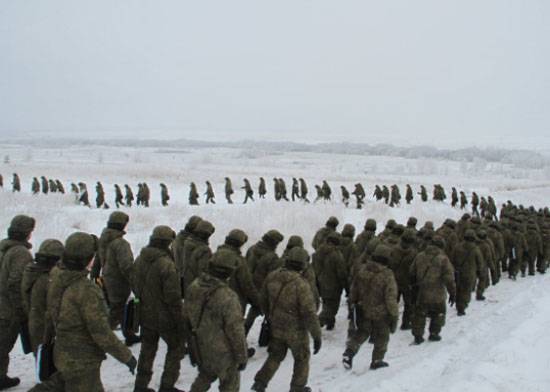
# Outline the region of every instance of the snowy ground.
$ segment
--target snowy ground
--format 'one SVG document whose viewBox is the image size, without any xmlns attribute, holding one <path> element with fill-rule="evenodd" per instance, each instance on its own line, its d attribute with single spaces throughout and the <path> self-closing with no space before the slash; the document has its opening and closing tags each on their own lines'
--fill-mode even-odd
<svg viewBox="0 0 550 392">
<path fill-rule="evenodd" d="M 550 183 L 547 170 L 529 171 L 511 166 L 491 165 L 481 162 L 454 162 L 381 157 L 347 156 L 312 154 L 270 154 L 264 151 L 246 151 L 235 149 L 204 149 L 185 151 L 99 147 L 56 150 L 30 149 L 24 146 L 0 146 L 0 159 L 9 156 L 9 163 L 0 163 L 0 172 L 4 177 L 4 190 L 0 192 L 0 228 L 6 228 L 12 216 L 18 213 L 26 213 L 37 218 L 37 227 L 32 240 L 36 247 L 46 238 L 66 238 L 74 229 L 99 233 L 104 226 L 110 211 L 85 208 L 75 205 L 71 195 L 30 195 L 30 182 L 33 176 L 57 177 L 65 183 L 87 181 L 92 203 L 95 198 L 93 184 L 101 179 L 112 203 L 112 185 L 147 181 L 152 189 L 152 207 L 125 209 L 131 218 L 127 236 L 136 254 L 146 243 L 153 226 L 166 223 L 179 231 L 192 213 L 212 221 L 217 228 L 211 243 L 213 248 L 222 243 L 227 232 L 236 227 L 244 229 L 251 237 L 246 247 L 256 242 L 266 230 L 277 228 L 287 236 L 299 233 L 309 245 L 315 231 L 333 214 L 343 223 L 351 223 L 360 229 L 368 216 L 377 219 L 380 227 L 391 217 L 402 223 L 411 215 L 417 216 L 420 225 L 430 219 L 438 226 L 447 217 L 459 218 L 462 212 L 442 203 L 414 203 L 393 209 L 375 202 L 370 197 L 375 184 L 425 184 L 430 192 L 433 183 L 442 183 L 450 194 L 450 186 L 493 196 L 498 203 L 510 200 L 527 205 L 544 206 L 550 204 Z M 538 276 L 513 282 L 507 280 L 488 290 L 486 303 L 472 303 L 465 318 L 457 318 L 453 309 L 449 313 L 442 342 L 410 347 L 412 336 L 407 332 L 398 331 L 391 339 L 387 357 L 391 367 L 374 372 L 368 370 L 371 346 L 365 345 L 356 358 L 354 369 L 346 373 L 340 363 L 345 343 L 345 312 L 340 312 L 336 330 L 324 333 L 324 345 L 320 354 L 312 358 L 310 383 L 314 391 L 439 391 L 444 388 L 450 391 L 550 391 L 550 336 L 546 330 L 550 319 L 550 276 Z M 315 184 L 326 178 L 338 197 L 341 183 L 350 187 L 359 180 L 365 186 L 369 199 L 364 210 L 347 209 L 337 201 L 312 205 L 297 203 L 274 203 L 270 192 L 265 200 L 245 205 L 238 203 L 245 197 L 238 189 L 247 176 L 255 186 L 260 175 L 265 177 L 270 191 L 272 176 L 285 177 L 288 186 L 292 177 L 305 177 L 313 197 Z M 105 387 L 109 391 L 130 391 L 133 387 L 133 379 L 124 366 L 109 358 L 102 368 Z M 214 184 L 217 195 L 217 205 L 191 207 L 186 204 L 189 181 L 195 181 L 201 191 L 207 178 Z M 10 373 L 23 379 L 21 387 L 13 390 L 25 391 L 35 382 L 32 358 L 13 353 Z M 293 362 L 289 355 L 270 386 L 271 391 L 287 391 Z M 267 355 L 261 348 L 242 374 L 242 391 L 250 388 L 253 377 Z M 226 205 L 223 195 L 224 176 L 231 176 L 236 192 L 234 205 Z M 160 207 L 158 185 L 161 181 L 168 185 L 172 198 L 170 208 Z M 185 359 L 179 386 L 187 390 L 196 374 Z M 23 193 L 11 194 L 9 183 L 13 171 L 21 175 Z M 161 345 L 152 386 L 158 387 L 164 350 Z M 260 325 L 256 325 L 249 342 L 254 346 Z M 133 349 L 137 357 L 138 347 Z"/>
</svg>

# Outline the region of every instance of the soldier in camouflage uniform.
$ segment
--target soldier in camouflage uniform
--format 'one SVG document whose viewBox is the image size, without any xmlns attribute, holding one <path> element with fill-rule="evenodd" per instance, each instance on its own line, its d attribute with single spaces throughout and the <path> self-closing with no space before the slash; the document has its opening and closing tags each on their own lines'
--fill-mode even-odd
<svg viewBox="0 0 550 392">
<path fill-rule="evenodd" d="M 357 183 L 356 182 L 354 191 L 352 193 L 356 198 L 356 205 L 357 209 L 361 209 L 364 203 L 364 199 L 366 195 L 365 191 L 361 183 Z"/>
<path fill-rule="evenodd" d="M 32 182 L 31 189 L 31 190 L 34 196 L 40 192 L 40 184 L 37 178 L 38 177 L 34 177 Z"/>
<path fill-rule="evenodd" d="M 299 199 L 300 199 L 300 195 L 299 188 L 298 180 L 295 178 L 293 178 L 292 188 L 292 192 L 291 197 L 294 202 L 296 198 Z"/>
<path fill-rule="evenodd" d="M 133 290 L 139 301 L 139 308 L 142 344 L 137 369 L 137 373 L 134 392 L 149 392 L 153 390 L 148 387 L 153 374 L 153 365 L 155 358 L 160 338 L 166 343 L 167 349 L 159 392 L 181 392 L 175 386 L 179 376 L 180 362 L 184 355 L 185 339 L 186 333 L 183 320 L 180 283 L 169 247 L 175 237 L 175 233 L 167 226 L 156 226 L 152 232 L 148 246 L 142 249 L 140 254 L 135 261 L 133 279 Z"/>
<path fill-rule="evenodd" d="M 210 181 L 206 181 L 206 183 L 207 189 L 205 193 L 206 197 L 206 204 L 209 204 L 210 202 L 213 204 L 215 204 L 215 196 L 212 185 L 211 185 Z"/>
<path fill-rule="evenodd" d="M 364 229 L 356 238 L 355 242 L 357 249 L 358 253 L 361 254 L 365 251 L 368 243 L 376 234 L 376 221 L 373 219 L 367 219 L 365 224 Z"/>
<path fill-rule="evenodd" d="M 136 197 L 136 204 L 139 206 L 143 204 L 143 185 L 142 183 L 138 183 L 138 189 Z"/>
<path fill-rule="evenodd" d="M 101 183 L 102 182 L 97 182 L 96 185 L 96 206 L 97 208 L 101 208 L 104 205 L 105 201 L 105 195 L 103 187 Z"/>
<path fill-rule="evenodd" d="M 398 320 L 397 286 L 393 273 L 388 267 L 391 257 L 391 249 L 384 245 L 378 245 L 375 250 L 371 261 L 367 262 L 360 270 L 352 283 L 349 300 L 351 304 L 353 313 L 347 339 L 346 349 L 343 355 L 343 364 L 346 369 L 352 369 L 353 358 L 357 353 L 364 342 L 371 336 L 374 344 L 370 369 L 376 369 L 389 366 L 383 360 L 386 352 L 390 334 L 395 332 Z"/>
<path fill-rule="evenodd" d="M 342 201 L 346 208 L 347 207 L 349 206 L 350 193 L 345 186 L 341 186 Z"/>
<path fill-rule="evenodd" d="M 312 246 L 315 251 L 322 245 L 329 234 L 335 232 L 339 222 L 337 218 L 332 216 L 327 221 L 324 227 L 318 230 L 314 237 L 312 241 Z"/>
<path fill-rule="evenodd" d="M 390 194 L 390 192 L 387 186 L 385 185 L 383 185 L 382 190 L 382 194 L 385 204 L 389 204 Z"/>
<path fill-rule="evenodd" d="M 312 262 L 317 280 L 322 301 L 322 309 L 319 318 L 321 326 L 326 326 L 328 331 L 334 329 L 335 321 L 335 317 L 339 309 L 340 302 L 342 291 L 348 292 L 349 288 L 348 272 L 344 258 L 339 248 L 340 242 L 340 235 L 334 232 L 329 234 L 313 255 Z"/>
<path fill-rule="evenodd" d="M 160 184 L 161 190 L 161 202 L 162 206 L 168 206 L 168 202 L 170 199 L 169 193 L 166 184 L 162 183 Z"/>
<path fill-rule="evenodd" d="M 212 252 L 209 246 L 209 239 L 216 230 L 210 221 L 200 220 L 193 231 L 193 236 L 186 240 L 183 249 L 184 258 L 183 271 L 183 290 L 185 295 L 187 289 L 190 285 L 202 272 L 206 271 L 208 261 L 212 255 Z"/>
<path fill-rule="evenodd" d="M 379 185 L 376 185 L 373 193 L 373 197 L 375 197 L 377 201 L 380 201 L 383 197 L 382 189 L 381 189 Z"/>
<path fill-rule="evenodd" d="M 123 199 L 123 195 L 119 185 L 117 184 L 116 183 L 114 187 L 115 189 L 115 204 L 118 209 L 121 205 L 124 205 Z"/>
<path fill-rule="evenodd" d="M 35 227 L 35 220 L 25 215 L 17 215 L 12 220 L 7 232 L 8 237 L 0 242 L 0 361 L 0 390 L 19 385 L 20 379 L 8 377 L 9 355 L 15 344 L 23 325 L 27 320 L 23 305 L 21 289 L 21 283 L 25 267 L 32 262 L 32 256 L 29 250 L 33 246 L 28 242 Z"/>
<path fill-rule="evenodd" d="M 102 232 L 98 242 L 98 248 L 91 274 L 92 279 L 96 279 L 101 276 L 102 283 L 106 290 L 109 303 L 109 322 L 112 329 L 115 329 L 123 323 L 125 306 L 131 293 L 131 281 L 133 269 L 134 259 L 130 244 L 123 236 L 127 233 L 124 231 L 129 221 L 129 216 L 125 213 L 116 211 L 110 214 L 106 227 Z M 135 337 L 134 331 L 128 331 L 123 328 L 123 333 L 127 345 L 130 346 L 140 341 L 136 335 Z"/>
<path fill-rule="evenodd" d="M 445 247 L 445 242 L 443 238 L 437 235 L 432 238 L 431 244 L 427 246 L 426 250 L 418 254 L 410 267 L 410 278 L 414 293 L 415 308 L 412 331 L 416 345 L 424 342 L 423 336 L 426 323 L 426 318 L 430 318 L 429 333 L 429 341 L 441 341 L 440 332 L 445 323 L 446 305 L 447 299 L 446 290 L 449 294 L 449 303 L 452 307 L 456 300 L 455 272 L 449 259 L 443 251 Z"/>
<path fill-rule="evenodd" d="M 312 264 L 308 262 L 302 274 L 303 276 L 309 284 L 312 291 L 316 306 L 317 311 L 320 306 L 320 297 L 317 285 L 317 282 L 314 270 Z M 304 248 L 304 243 L 302 237 L 295 235 L 290 236 L 285 249 L 282 256 L 283 263 L 286 264 L 286 260 L 288 259 L 289 252 L 295 247 Z"/>
<path fill-rule="evenodd" d="M 397 224 L 395 220 L 393 219 L 389 219 L 386 223 L 386 225 L 383 231 L 379 234 L 379 238 L 382 240 L 384 240 L 392 233 L 393 229 L 396 225 Z"/>
<path fill-rule="evenodd" d="M 422 202 L 427 202 L 428 200 L 428 196 L 427 191 L 424 185 L 421 185 L 421 191 L 418 193 L 421 197 Z"/>
<path fill-rule="evenodd" d="M 150 190 L 147 184 L 147 183 L 144 182 L 142 185 L 142 191 L 143 189 L 142 196 L 142 205 L 146 206 L 144 207 L 149 207 L 150 197 Z"/>
<path fill-rule="evenodd" d="M 63 185 L 60 180 L 55 180 L 57 188 L 59 193 L 64 194 L 65 194 L 65 190 Z"/>
<path fill-rule="evenodd" d="M 390 203 L 390 207 L 393 207 L 399 205 L 400 203 L 401 195 L 398 186 L 394 184 L 394 185 L 391 186 L 391 191 L 390 196 L 391 198 Z"/>
<path fill-rule="evenodd" d="M 323 198 L 326 200 L 331 200 L 331 197 L 332 193 L 331 188 L 326 180 L 323 180 L 322 187 L 321 187 L 323 195 Z"/>
<path fill-rule="evenodd" d="M 70 234 L 66 241 L 62 267 L 53 269 L 47 297 L 47 323 L 45 337 L 46 342 L 51 340 L 55 330 L 55 340 L 54 355 L 57 372 L 47 381 L 32 388 L 32 392 L 47 391 L 103 392 L 104 391 L 100 376 L 100 368 L 107 352 L 120 362 L 126 364 L 131 372 L 134 373 L 137 363 L 129 349 L 122 344 L 111 330 L 108 321 L 107 309 L 101 289 L 87 278 L 88 273 L 87 266 L 92 262 L 96 248 L 96 240 L 94 236 L 80 232 Z"/>
<path fill-rule="evenodd" d="M 262 177 L 260 177 L 260 181 L 258 190 L 259 198 L 264 199 L 267 192 L 267 188 L 266 186 L 265 179 Z"/>
<path fill-rule="evenodd" d="M 18 174 L 14 173 L 13 176 L 12 185 L 13 189 L 12 187 L 13 192 L 20 192 L 21 188 L 20 178 L 19 178 Z"/>
<path fill-rule="evenodd" d="M 497 282 L 495 260 L 495 255 L 493 245 L 487 237 L 487 232 L 482 228 L 477 231 L 477 243 L 483 259 L 483 273 L 479 279 L 476 294 L 476 300 L 482 301 L 485 300 L 484 293 L 492 281 L 494 286 Z M 491 282 L 489 279 L 489 274 L 490 272 Z"/>
<path fill-rule="evenodd" d="M 252 276 L 255 287 L 259 292 L 262 288 L 265 280 L 269 273 L 281 267 L 283 262 L 276 253 L 276 249 L 279 243 L 283 241 L 284 237 L 278 230 L 269 230 L 258 243 L 249 248 L 246 254 L 247 265 Z M 256 319 L 260 314 L 260 311 L 252 306 L 248 312 L 245 323 L 245 331 L 248 334 Z"/>
<path fill-rule="evenodd" d="M 465 209 L 468 203 L 467 197 L 464 191 L 460 191 L 460 208 L 461 210 Z"/>
<path fill-rule="evenodd" d="M 228 204 L 233 204 L 233 202 L 231 198 L 234 191 L 232 185 L 231 179 L 229 177 L 225 177 L 225 184 L 224 188 L 226 200 L 227 200 Z"/>
<path fill-rule="evenodd" d="M 294 359 L 293 373 L 290 388 L 290 392 L 310 392 L 311 390 L 307 385 L 309 373 L 310 346 L 309 335 L 313 338 L 314 354 L 318 353 L 321 347 L 321 330 L 316 314 L 315 303 L 309 285 L 301 274 L 305 267 L 309 257 L 306 251 L 299 247 L 295 247 L 287 255 L 285 267 L 269 274 L 261 291 L 262 306 L 271 326 L 271 333 L 267 359 L 254 378 L 253 391 L 261 392 L 265 391 L 269 382 L 273 377 L 287 353 L 290 349 Z"/>
<path fill-rule="evenodd" d="M 472 195 L 471 201 L 472 211 L 472 215 L 475 215 L 479 217 L 478 204 L 479 206 L 479 198 L 476 192 L 473 192 Z"/>
<path fill-rule="evenodd" d="M 240 388 L 240 376 L 239 372 L 245 369 L 247 362 L 247 347 L 244 328 L 242 321 L 242 309 L 237 295 L 229 286 L 228 281 L 237 268 L 237 259 L 232 251 L 219 249 L 209 262 L 208 271 L 204 273 L 190 286 L 183 308 L 184 321 L 188 330 L 192 331 L 198 350 L 192 354 L 199 357 L 193 359 L 197 362 L 199 373 L 191 387 L 191 392 L 205 392 L 209 390 L 212 383 L 219 379 L 219 390 L 226 392 L 238 392 Z"/>
<path fill-rule="evenodd" d="M 38 346 L 42 341 L 45 330 L 45 321 L 47 304 L 46 300 L 47 296 L 49 280 L 49 272 L 59 261 L 63 255 L 64 251 L 64 246 L 60 241 L 53 239 L 48 239 L 42 242 L 33 262 L 26 265 L 23 275 L 21 284 L 22 302 L 25 313 L 27 317 L 32 349 L 36 356 Z"/>
<path fill-rule="evenodd" d="M 451 201 L 451 205 L 452 207 L 456 207 L 459 201 L 457 190 L 455 187 L 452 187 Z"/>
<path fill-rule="evenodd" d="M 281 199 L 281 189 L 280 185 L 279 180 L 278 178 L 273 178 L 274 194 L 274 196 L 276 201 L 280 201 Z"/>
<path fill-rule="evenodd" d="M 516 280 L 517 274 L 524 263 L 525 254 L 527 250 L 527 242 L 522 228 L 521 221 L 514 217 L 511 227 L 512 235 L 512 241 L 513 241 L 511 250 L 509 266 L 508 270 L 510 279 Z"/>
<path fill-rule="evenodd" d="M 323 191 L 320 185 L 315 185 L 316 191 L 316 197 L 314 201 L 314 203 L 322 199 L 323 199 Z"/>
<path fill-rule="evenodd" d="M 278 180 L 280 191 L 280 198 L 286 200 L 284 201 L 289 201 L 288 197 L 287 196 L 287 189 L 285 181 L 281 178 L 278 179 Z"/>
<path fill-rule="evenodd" d="M 416 240 L 416 235 L 414 231 L 408 228 L 401 237 L 400 243 L 392 248 L 391 261 L 393 264 L 393 269 L 397 285 L 398 285 L 398 301 L 402 296 L 404 305 L 404 309 L 402 317 L 401 330 L 406 330 L 411 329 L 411 321 L 414 310 L 414 306 L 410 284 L 409 273 L 411 265 L 417 254 L 417 250 L 415 246 Z"/>
<path fill-rule="evenodd" d="M 254 201 L 253 195 L 254 193 L 248 179 L 245 178 L 243 181 L 244 181 L 244 186 L 241 188 L 245 190 L 245 198 L 243 204 L 246 204 L 249 199 L 253 201 Z M 262 198 L 261 194 L 260 193 L 260 198 Z"/>
<path fill-rule="evenodd" d="M 91 207 L 89 200 L 89 198 L 87 188 L 85 183 L 79 182 L 80 195 L 79 199 L 79 203 L 81 203 L 85 205 L 86 206 Z"/>
<path fill-rule="evenodd" d="M 538 227 L 534 221 L 528 223 L 525 237 L 527 244 L 527 251 L 525 256 L 526 262 L 523 263 L 522 268 L 522 275 L 525 275 L 525 267 L 528 266 L 528 271 L 529 275 L 535 275 L 535 266 L 540 263 L 535 261 L 543 259 L 543 246 L 542 239 Z"/>
<path fill-rule="evenodd" d="M 180 278 L 183 292 L 183 274 L 185 266 L 185 259 L 186 255 L 184 250 L 185 248 L 185 244 L 190 237 L 194 237 L 194 231 L 199 222 L 203 219 L 195 215 L 190 217 L 183 230 L 178 233 L 172 245 L 172 251 L 173 253 L 177 271 Z M 198 240 L 196 237 L 193 241 L 194 244 L 198 244 Z M 193 248 L 188 248 L 188 252 L 192 253 Z"/>
<path fill-rule="evenodd" d="M 197 189 L 197 188 L 194 182 L 191 182 L 190 186 L 189 197 L 188 196 L 189 204 L 192 205 L 196 205 L 200 204 L 198 202 L 199 195 Z"/>
<path fill-rule="evenodd" d="M 134 196 L 132 191 L 128 184 L 126 184 L 124 185 L 125 189 L 125 198 L 126 206 L 131 207 L 134 200 Z"/>
<path fill-rule="evenodd" d="M 308 198 L 307 199 L 308 189 L 307 184 L 303 178 L 301 178 L 299 179 L 300 185 L 300 198 L 306 202 L 308 203 L 310 202 Z"/>
<path fill-rule="evenodd" d="M 48 181 L 51 194 L 52 193 L 57 193 L 57 186 L 54 180 L 53 179 L 49 179 Z"/>
<path fill-rule="evenodd" d="M 410 185 L 408 183 L 406 186 L 406 195 L 405 197 L 407 204 L 410 204 L 413 199 L 414 198 L 412 189 Z"/>
<path fill-rule="evenodd" d="M 49 190 L 49 184 L 45 176 L 41 176 L 41 180 L 42 192 L 44 194 L 48 194 Z"/>
</svg>

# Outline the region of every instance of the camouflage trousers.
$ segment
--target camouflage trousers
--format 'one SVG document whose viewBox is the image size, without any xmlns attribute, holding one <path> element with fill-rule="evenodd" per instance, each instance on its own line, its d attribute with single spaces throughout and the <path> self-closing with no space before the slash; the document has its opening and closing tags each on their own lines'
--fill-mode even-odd
<svg viewBox="0 0 550 392">
<path fill-rule="evenodd" d="M 182 340 L 175 330 L 168 333 L 162 333 L 142 326 L 141 339 L 141 349 L 138 362 L 136 381 L 135 384 L 136 388 L 146 388 L 149 384 L 151 380 L 153 372 L 152 370 L 158 347 L 159 340 L 162 339 L 167 345 L 167 350 L 165 358 L 163 373 L 161 379 L 161 387 L 170 388 L 174 386 L 178 379 L 180 371 L 180 362 L 184 355 L 184 349 Z"/>
<path fill-rule="evenodd" d="M 205 369 L 199 368 L 199 373 L 191 387 L 190 392 L 205 392 L 209 390 L 212 383 L 219 379 L 219 391 L 224 392 L 238 392 L 240 388 L 240 374 L 235 364 L 235 366 L 228 367 L 222 374 L 213 375 Z"/>
<path fill-rule="evenodd" d="M 100 373 L 101 361 L 95 365 L 89 366 L 84 370 L 58 372 L 51 376 L 49 380 L 35 386 L 28 391 L 30 392 L 101 392 L 105 391 L 101 382 Z"/>
<path fill-rule="evenodd" d="M 278 369 L 281 363 L 285 358 L 288 350 L 291 351 L 294 361 L 293 372 L 291 382 L 291 391 L 302 391 L 307 384 L 309 373 L 309 365 L 310 355 L 309 338 L 306 331 L 290 339 L 275 338 L 271 338 L 268 349 L 268 357 L 266 361 L 258 372 L 255 377 L 255 381 L 266 387 Z"/>
<path fill-rule="evenodd" d="M 0 378 L 7 376 L 8 369 L 10 360 L 9 355 L 13 348 L 17 340 L 21 327 L 19 322 L 11 320 L 0 319 Z"/>
<path fill-rule="evenodd" d="M 438 335 L 445 324 L 446 308 L 445 302 L 437 304 L 416 304 L 412 326 L 412 333 L 415 336 L 423 337 L 427 318 L 430 318 L 429 331 L 430 334 Z"/>
<path fill-rule="evenodd" d="M 525 274 L 527 268 L 528 268 L 528 272 L 531 276 L 535 274 L 535 267 L 537 256 L 528 255 L 524 257 L 524 262 L 521 267 L 522 276 L 524 274 Z"/>
<path fill-rule="evenodd" d="M 340 296 L 337 297 L 333 297 L 329 298 L 325 297 L 322 298 L 322 309 L 319 315 L 319 319 L 321 326 L 328 325 L 335 325 L 335 318 L 340 306 Z"/>
<path fill-rule="evenodd" d="M 359 319 L 357 322 L 357 329 L 350 329 L 348 332 L 348 336 L 346 345 L 346 349 L 351 351 L 355 355 L 359 350 L 362 345 L 367 339 L 372 338 L 374 345 L 372 356 L 372 362 L 383 359 L 387 350 L 387 346 L 389 341 L 390 331 L 390 327 L 388 321 L 384 319 L 376 320 L 364 319 Z"/>
<path fill-rule="evenodd" d="M 489 285 L 489 277 L 487 273 L 486 272 L 483 276 L 478 279 L 478 281 L 476 291 L 476 297 L 478 298 L 483 295 L 486 289 Z"/>
<path fill-rule="evenodd" d="M 411 322 L 414 312 L 414 305 L 412 299 L 412 295 L 410 289 L 404 286 L 399 289 L 398 300 L 402 297 L 404 304 L 404 309 L 402 317 L 402 328 L 406 328 L 410 327 Z"/>
<path fill-rule="evenodd" d="M 523 263 L 522 258 L 510 258 L 509 263 L 508 270 L 510 279 L 511 278 L 515 278 L 515 277 L 519 271 L 522 264 Z"/>
<path fill-rule="evenodd" d="M 471 300 L 472 288 L 476 284 L 469 281 L 460 281 L 460 279 L 457 283 L 456 307 L 458 312 L 464 312 L 468 306 Z"/>
</svg>

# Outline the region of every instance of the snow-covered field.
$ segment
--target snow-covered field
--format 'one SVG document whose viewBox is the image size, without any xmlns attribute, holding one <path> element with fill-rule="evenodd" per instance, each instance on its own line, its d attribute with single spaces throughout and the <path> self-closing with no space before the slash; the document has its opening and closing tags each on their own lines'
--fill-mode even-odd
<svg viewBox="0 0 550 392">
<path fill-rule="evenodd" d="M 404 185 L 409 182 L 415 190 L 423 183 L 430 193 L 434 183 L 442 183 L 450 197 L 450 187 L 494 197 L 498 205 L 507 200 L 538 207 L 550 204 L 550 171 L 546 168 L 531 171 L 513 166 L 490 164 L 482 161 L 459 162 L 391 157 L 287 153 L 234 149 L 205 149 L 173 150 L 150 148 L 79 147 L 58 149 L 43 149 L 12 145 L 0 146 L 0 172 L 4 177 L 4 190 L 0 192 L 0 228 L 7 228 L 10 220 L 16 213 L 26 213 L 38 219 L 32 242 L 36 248 L 46 237 L 64 239 L 75 229 L 99 234 L 112 210 L 89 209 L 75 204 L 72 195 L 30 195 L 30 185 L 33 175 L 59 179 L 65 183 L 87 181 L 92 205 L 95 198 L 94 183 L 100 179 L 106 190 L 109 204 L 114 205 L 113 183 L 129 184 L 135 189 L 136 183 L 146 181 L 152 190 L 152 208 L 123 208 L 131 216 L 127 235 L 135 254 L 146 244 L 152 228 L 159 224 L 168 224 L 176 230 L 181 229 L 190 215 L 197 214 L 213 222 L 217 229 L 211 241 L 213 249 L 222 243 L 227 231 L 241 227 L 251 238 L 245 248 L 253 244 L 269 229 L 277 228 L 287 237 L 294 234 L 302 235 L 308 247 L 315 232 L 330 215 L 337 216 L 342 223 L 353 223 L 359 232 L 367 218 L 375 218 L 381 228 L 387 219 L 393 218 L 402 223 L 410 216 L 417 216 L 420 226 L 428 219 L 439 225 L 446 217 L 459 218 L 462 212 L 445 203 L 413 201 L 411 205 L 390 208 L 373 200 L 371 196 L 375 184 L 399 184 L 404 195 Z M 345 312 L 340 312 L 335 331 L 325 332 L 322 353 L 312 357 L 310 383 L 314 391 L 459 391 L 550 391 L 550 337 L 547 326 L 550 320 L 550 276 L 537 276 L 512 282 L 505 279 L 497 286 L 489 289 L 485 303 L 474 302 L 468 310 L 468 316 L 459 319 L 450 309 L 442 342 L 411 346 L 412 337 L 409 332 L 398 331 L 391 339 L 387 356 L 391 367 L 373 372 L 369 370 L 371 345 L 365 345 L 356 358 L 353 371 L 345 372 L 340 363 L 346 336 Z M 310 199 L 314 199 L 314 185 L 325 179 L 331 184 L 335 200 L 329 203 L 305 204 L 273 201 L 271 179 L 275 176 L 285 178 L 289 191 L 292 177 L 305 177 L 310 189 Z M 133 389 L 133 379 L 125 367 L 110 358 L 104 363 L 102 374 L 106 391 L 129 391 Z M 33 360 L 19 353 L 19 344 L 12 356 L 10 375 L 22 377 L 22 385 L 13 391 L 27 390 L 35 381 Z M 339 185 L 346 185 L 350 191 L 356 182 L 363 183 L 369 198 L 363 211 L 345 207 L 339 201 Z M 216 204 L 192 207 L 187 202 L 189 182 L 194 180 L 203 194 L 205 180 L 211 180 L 216 192 Z M 247 176 L 256 188 L 259 176 L 264 176 L 268 185 L 267 199 L 243 205 L 242 179 Z M 290 354 L 268 388 L 272 391 L 287 391 L 293 364 Z M 260 348 L 242 375 L 242 390 L 247 390 L 267 354 Z M 178 386 L 187 390 L 196 374 L 185 358 Z M 233 205 L 226 204 L 223 192 L 223 179 L 231 176 L 236 192 Z M 159 182 L 167 183 L 171 196 L 170 207 L 160 207 Z M 19 194 L 10 193 L 10 178 L 15 171 L 21 176 L 23 191 Z M 152 386 L 158 387 L 165 349 L 161 345 Z M 254 347 L 259 328 L 256 324 L 248 342 Z M 133 351 L 137 357 L 139 350 L 137 346 Z"/>
</svg>

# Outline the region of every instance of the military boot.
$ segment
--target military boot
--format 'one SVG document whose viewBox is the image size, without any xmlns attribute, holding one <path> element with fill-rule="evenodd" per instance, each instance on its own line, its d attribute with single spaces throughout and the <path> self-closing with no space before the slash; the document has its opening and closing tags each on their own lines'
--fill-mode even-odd
<svg viewBox="0 0 550 392">
<path fill-rule="evenodd" d="M 266 388 L 266 385 L 256 380 L 251 388 L 252 391 L 261 392 L 265 392 Z"/>
<path fill-rule="evenodd" d="M 374 370 L 385 367 L 388 367 L 389 365 L 388 363 L 383 361 L 384 360 L 375 360 L 377 361 L 373 361 L 370 365 L 370 369 Z"/>
<path fill-rule="evenodd" d="M 414 339 L 414 343 L 415 345 L 419 345 L 423 343 L 425 341 L 423 337 L 421 336 L 415 336 Z"/>
<path fill-rule="evenodd" d="M 487 298 L 481 294 L 477 295 L 476 296 L 476 300 L 479 301 L 483 301 Z"/>
<path fill-rule="evenodd" d="M 462 316 L 466 315 L 466 314 L 464 310 L 458 310 L 457 313 L 458 316 Z"/>
<path fill-rule="evenodd" d="M 125 345 L 129 347 L 130 347 L 135 344 L 141 342 L 141 337 L 133 334 L 125 337 Z"/>
<path fill-rule="evenodd" d="M 257 351 L 253 348 L 248 348 L 247 350 L 247 354 L 248 358 L 250 358 L 254 356 L 256 352 Z"/>
<path fill-rule="evenodd" d="M 5 378 L 0 379 L 0 390 L 3 390 L 17 386 L 20 384 L 20 379 L 18 378 L 11 378 L 7 376 L 3 377 Z"/>
<path fill-rule="evenodd" d="M 349 349 L 346 349 L 343 355 L 343 359 L 342 360 L 344 368 L 348 370 L 352 368 L 353 362 L 354 353 Z"/>
<path fill-rule="evenodd" d="M 430 334 L 429 339 L 428 337 L 429 341 L 437 342 L 435 341 L 441 341 L 442 337 L 438 334 L 433 333 L 435 334 Z"/>
</svg>

